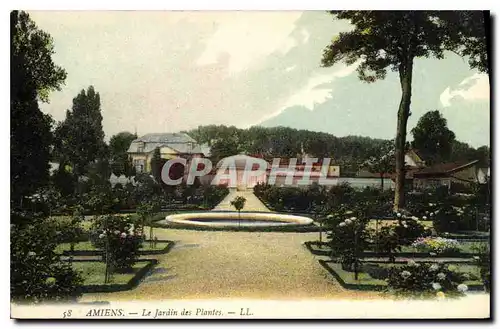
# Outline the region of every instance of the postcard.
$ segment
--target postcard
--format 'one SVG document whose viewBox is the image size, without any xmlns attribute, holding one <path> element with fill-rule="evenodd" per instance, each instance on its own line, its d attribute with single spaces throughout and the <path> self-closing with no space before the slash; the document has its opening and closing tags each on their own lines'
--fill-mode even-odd
<svg viewBox="0 0 500 329">
<path fill-rule="evenodd" d="M 491 28 L 489 11 L 27 11 L 15 10 L 10 13 L 11 39 L 11 134 L 10 285 L 11 317 L 15 319 L 403 319 L 491 319 L 491 166 L 490 95 Z"/>
</svg>

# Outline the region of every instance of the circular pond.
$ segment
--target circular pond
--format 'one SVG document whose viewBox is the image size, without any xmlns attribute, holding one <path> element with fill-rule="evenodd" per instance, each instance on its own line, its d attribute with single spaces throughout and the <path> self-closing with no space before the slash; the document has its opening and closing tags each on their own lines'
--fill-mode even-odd
<svg viewBox="0 0 500 329">
<path fill-rule="evenodd" d="M 302 216 L 291 215 L 275 213 L 243 212 L 239 214 L 236 212 L 195 212 L 191 213 L 175 214 L 166 216 L 165 221 L 169 224 L 179 224 L 183 226 L 227 228 L 242 227 L 268 227 L 291 226 L 303 226 L 312 224 L 312 219 Z"/>
</svg>

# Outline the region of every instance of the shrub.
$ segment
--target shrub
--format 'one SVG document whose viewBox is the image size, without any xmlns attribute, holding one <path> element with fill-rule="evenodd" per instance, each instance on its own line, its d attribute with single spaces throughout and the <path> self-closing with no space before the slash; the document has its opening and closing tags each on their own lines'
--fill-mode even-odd
<svg viewBox="0 0 500 329">
<path fill-rule="evenodd" d="M 94 224 L 91 240 L 96 248 L 103 250 L 103 261 L 107 262 L 111 267 L 111 272 L 125 272 L 130 270 L 136 262 L 139 256 L 139 249 L 142 247 L 143 237 L 142 231 L 137 229 L 130 216 L 118 216 L 107 215 L 100 216 Z"/>
<path fill-rule="evenodd" d="M 418 238 L 422 236 L 430 234 L 419 221 L 419 218 L 415 216 L 409 216 L 408 214 L 400 213 L 396 213 L 397 224 L 394 229 L 395 233 L 398 237 L 400 245 L 410 245 Z M 425 220 L 425 217 L 421 218 Z"/>
<path fill-rule="evenodd" d="M 43 301 L 62 302 L 75 301 L 81 294 L 80 287 L 83 281 L 77 272 L 73 270 L 69 264 L 61 261 L 59 256 L 54 251 L 57 243 L 55 230 L 44 221 L 33 224 L 23 225 L 11 225 L 11 249 L 10 254 L 11 262 L 10 285 L 11 301 L 21 303 L 39 303 Z"/>
<path fill-rule="evenodd" d="M 332 232 L 328 235 L 330 245 L 332 250 L 332 256 L 336 256 L 341 264 L 343 269 L 347 271 L 351 271 L 356 270 L 360 263 L 359 258 L 362 252 L 368 245 L 369 234 L 366 228 L 369 219 L 364 211 L 367 209 L 361 204 L 353 210 L 345 211 L 345 207 L 330 216 L 328 224 Z"/>
<path fill-rule="evenodd" d="M 385 255 L 391 262 L 395 262 L 395 257 L 394 253 L 401 250 L 401 246 L 399 238 L 393 226 L 383 226 L 379 231 L 374 237 L 375 242 L 378 247 L 378 251 Z"/>
<path fill-rule="evenodd" d="M 475 253 L 479 255 L 474 257 L 475 261 L 479 268 L 482 281 L 486 291 L 490 293 L 491 285 L 491 262 L 490 249 L 489 245 L 483 244 L 478 244 L 473 247 Z"/>
<path fill-rule="evenodd" d="M 387 281 L 388 285 L 388 291 L 398 294 L 417 296 L 423 297 L 438 296 L 443 294 L 451 296 L 462 296 L 468 287 L 462 283 L 466 280 L 466 275 L 451 271 L 447 265 L 436 263 L 433 264 L 423 263 L 418 264 L 411 260 L 407 264 L 399 268 L 394 267 L 389 270 Z"/>
<path fill-rule="evenodd" d="M 459 244 L 457 240 L 444 238 L 440 237 L 421 237 L 416 240 L 412 245 L 414 247 L 418 250 L 424 252 L 433 252 L 437 254 L 444 254 L 455 253 L 459 252 Z"/>
</svg>

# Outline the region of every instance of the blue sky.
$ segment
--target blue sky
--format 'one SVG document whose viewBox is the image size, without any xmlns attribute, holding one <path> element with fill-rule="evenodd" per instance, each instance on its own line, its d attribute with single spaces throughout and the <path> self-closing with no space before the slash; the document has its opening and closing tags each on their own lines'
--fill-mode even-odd
<svg viewBox="0 0 500 329">
<path fill-rule="evenodd" d="M 326 132 L 339 136 L 360 135 L 381 138 L 393 138 L 396 126 L 396 113 L 400 95 L 399 84 L 396 74 L 390 73 L 385 80 L 368 85 L 358 79 L 355 65 L 348 67 L 340 63 L 330 68 L 320 68 L 321 52 L 334 36 L 350 27 L 345 21 L 336 21 L 323 11 L 251 12 L 60 12 L 29 12 L 39 27 L 51 34 L 55 44 L 54 61 L 66 69 L 68 77 L 62 91 L 52 93 L 50 104 L 43 104 L 42 109 L 61 121 L 74 96 L 82 89 L 92 84 L 101 95 L 104 129 L 107 137 L 125 130 L 142 134 L 153 132 L 173 132 L 209 124 L 226 124 L 244 128 L 257 124 L 268 126 L 280 125 Z M 415 64 L 412 110 L 408 125 L 409 132 L 421 115 L 430 110 L 440 110 L 459 140 L 478 146 L 489 143 L 490 125 L 488 77 L 468 68 L 467 60 L 449 53 L 444 60 L 418 59 Z"/>
</svg>

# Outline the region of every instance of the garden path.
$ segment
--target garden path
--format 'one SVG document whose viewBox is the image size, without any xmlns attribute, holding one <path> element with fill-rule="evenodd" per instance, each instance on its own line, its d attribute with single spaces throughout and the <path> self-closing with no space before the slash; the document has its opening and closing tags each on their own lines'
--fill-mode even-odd
<svg viewBox="0 0 500 329">
<path fill-rule="evenodd" d="M 174 248 L 167 255 L 158 255 L 159 263 L 151 275 L 147 277 L 137 288 L 129 291 L 100 294 L 87 294 L 82 297 L 82 301 L 147 300 L 178 299 L 218 299 L 223 298 L 258 299 L 336 299 L 341 298 L 364 299 L 382 298 L 380 293 L 344 290 L 320 265 L 317 258 L 308 252 L 302 242 L 318 239 L 317 233 L 251 232 L 205 231 L 165 229 L 154 229 L 159 239 L 168 239 L 176 241 Z"/>
<path fill-rule="evenodd" d="M 239 196 L 243 196 L 246 200 L 245 205 L 242 211 L 252 211 L 267 212 L 271 212 L 254 194 L 252 190 L 245 190 L 239 191 L 235 189 L 230 189 L 228 195 L 212 210 L 219 211 L 223 210 L 228 211 L 235 211 L 235 209 L 230 203 L 235 197 Z"/>
</svg>

